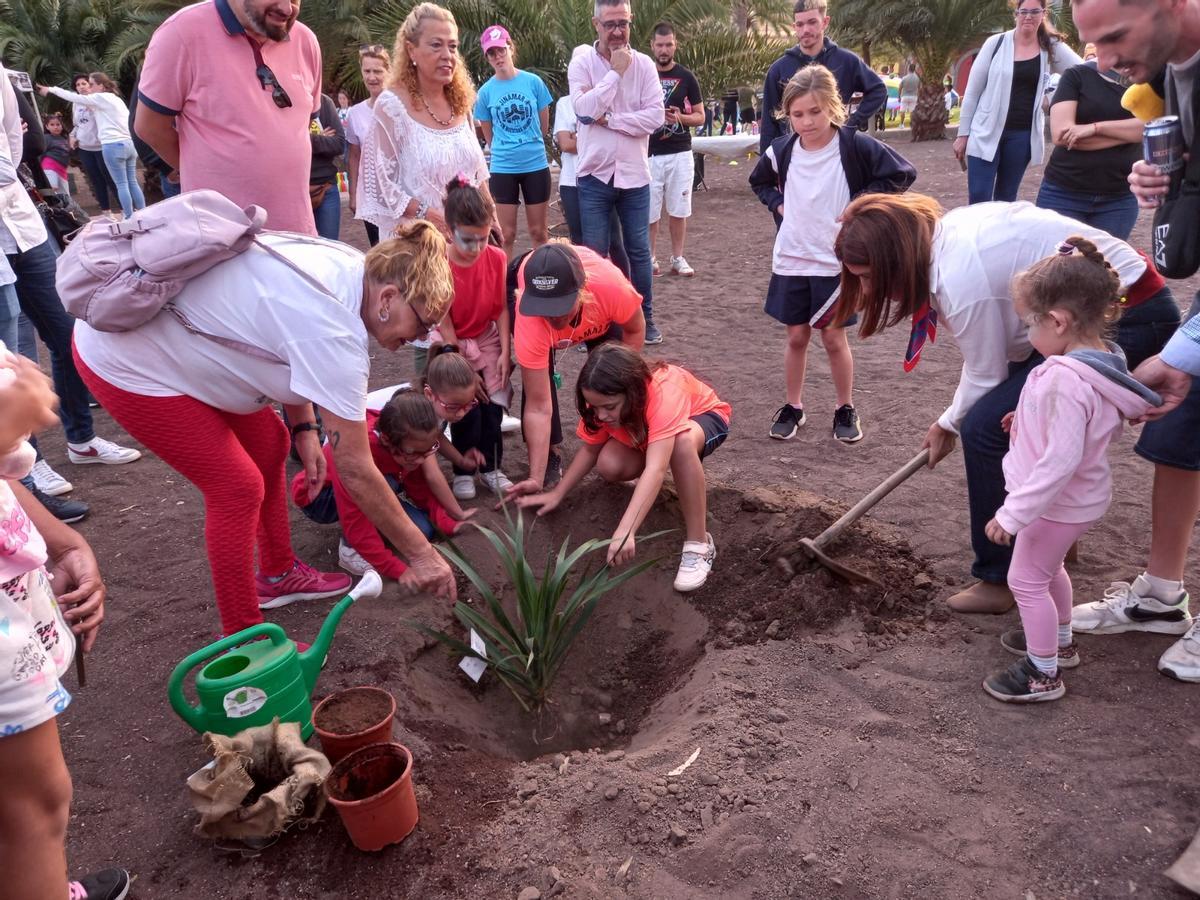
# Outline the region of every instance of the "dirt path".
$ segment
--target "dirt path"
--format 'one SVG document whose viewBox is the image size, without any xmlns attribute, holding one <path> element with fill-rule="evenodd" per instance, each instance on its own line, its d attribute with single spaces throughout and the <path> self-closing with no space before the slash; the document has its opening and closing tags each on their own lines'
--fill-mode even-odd
<svg viewBox="0 0 1200 900">
<path fill-rule="evenodd" d="M 554 715 L 536 733 L 500 686 L 471 690 L 447 657 L 402 623 L 410 618 L 445 624 L 447 611 L 428 599 L 402 600 L 393 588 L 348 614 L 318 684 L 317 695 L 356 684 L 384 685 L 398 698 L 399 733 L 415 754 L 422 824 L 403 846 L 370 856 L 353 850 L 334 814 L 251 860 L 219 855 L 195 837 L 183 780 L 205 761 L 199 739 L 166 706 L 165 681 L 176 661 L 213 638 L 217 620 L 203 551 L 200 495 L 156 458 L 120 469 L 62 467 L 94 510 L 82 528 L 100 556 L 111 592 L 109 621 L 88 666 L 89 682 L 60 721 L 76 788 L 68 849 L 74 871 L 121 863 L 139 876 L 132 897 L 149 898 L 513 897 L 528 885 L 554 892 L 553 867 L 568 897 L 1183 897 L 1161 874 L 1200 826 L 1200 794 L 1195 779 L 1197 689 L 1159 676 L 1153 666 L 1167 639 L 1126 636 L 1081 641 L 1086 665 L 1070 674 L 1067 699 L 1037 709 L 1012 709 L 992 701 L 978 687 L 983 674 L 1009 661 L 996 638 L 1017 619 L 951 617 L 939 599 L 968 573 L 965 489 L 958 459 L 917 477 L 877 508 L 870 526 L 837 551 L 884 576 L 887 593 L 851 590 L 815 572 L 784 582 L 763 551 L 814 531 L 910 457 L 953 391 L 961 360 L 948 337 L 928 350 L 916 374 L 901 372 L 905 334 L 854 342 L 865 441 L 851 448 L 830 439 L 833 397 L 823 353 L 812 354 L 806 403 L 811 420 L 793 443 L 770 442 L 764 435 L 782 396 L 782 329 L 760 312 L 769 273 L 772 225 L 745 185 L 749 165 L 711 165 L 692 220 L 687 255 L 698 276 L 655 280 L 656 306 L 666 341 L 656 352 L 705 376 L 734 407 L 734 434 L 708 464 L 718 561 L 714 580 L 688 602 L 669 590 L 677 552 L 670 538 L 656 550 L 668 559 L 604 605 L 564 674 Z M 1113 451 L 1117 502 L 1085 542 L 1074 585 L 1081 600 L 1140 570 L 1148 541 L 1150 468 L 1132 454 L 1130 434 Z M 607 536 L 625 498 L 589 482 L 539 535 Z M 904 145 L 921 175 L 916 186 L 951 207 L 965 202 L 965 180 L 949 157 L 949 145 Z M 296 548 L 310 563 L 334 565 L 338 537 L 293 515 Z M 329 606 L 300 604 L 270 617 L 300 638 L 311 639 Z M 407 378 L 411 357 L 376 352 L 372 387 Z M 54 465 L 65 456 L 60 434 L 43 441 Z M 583 354 L 566 353 L 564 379 L 571 384 Z M 682 776 L 666 777 L 699 746 L 701 755 Z M 508 469 L 520 472 L 524 450 L 512 441 Z M 361 245 L 361 228 L 347 219 L 344 234 Z M 650 524 L 671 527 L 669 503 Z M 1040 174 L 1025 178 L 1030 200 Z M 478 537 L 464 545 L 483 555 Z"/>
</svg>

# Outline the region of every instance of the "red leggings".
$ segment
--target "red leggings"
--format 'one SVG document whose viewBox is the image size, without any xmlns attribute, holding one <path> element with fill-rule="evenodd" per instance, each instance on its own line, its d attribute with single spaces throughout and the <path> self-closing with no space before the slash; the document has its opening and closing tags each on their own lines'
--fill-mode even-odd
<svg viewBox="0 0 1200 900">
<path fill-rule="evenodd" d="M 75 350 L 74 359 L 78 372 L 98 401 L 125 430 L 201 490 L 205 504 L 205 538 L 212 579 L 223 632 L 229 635 L 263 621 L 255 587 L 254 548 L 258 548 L 260 570 L 269 576 L 289 572 L 295 558 L 290 541 L 285 475 L 286 458 L 289 446 L 287 430 L 279 416 L 269 406 L 249 415 L 224 412 L 188 396 L 155 397 L 130 393 L 107 382 L 88 367 Z"/>
</svg>

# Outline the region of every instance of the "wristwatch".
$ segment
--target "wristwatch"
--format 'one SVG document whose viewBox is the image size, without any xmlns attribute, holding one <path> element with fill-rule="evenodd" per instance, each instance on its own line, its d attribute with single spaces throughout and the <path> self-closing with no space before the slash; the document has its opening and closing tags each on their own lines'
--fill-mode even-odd
<svg viewBox="0 0 1200 900">
<path fill-rule="evenodd" d="M 291 427 L 291 435 L 294 440 L 300 433 L 311 431 L 316 432 L 319 439 L 323 441 L 324 437 L 322 426 L 315 422 L 302 422 Z"/>
</svg>

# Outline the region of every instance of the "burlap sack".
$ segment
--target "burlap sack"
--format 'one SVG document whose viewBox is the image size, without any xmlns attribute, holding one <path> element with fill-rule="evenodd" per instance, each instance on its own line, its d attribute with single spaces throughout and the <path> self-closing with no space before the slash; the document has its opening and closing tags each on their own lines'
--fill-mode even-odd
<svg viewBox="0 0 1200 900">
<path fill-rule="evenodd" d="M 209 838 L 258 841 L 276 836 L 295 824 L 304 825 L 317 820 L 323 811 L 326 801 L 321 787 L 332 767 L 322 752 L 306 747 L 301 739 L 299 723 L 281 723 L 276 718 L 271 724 L 246 729 L 232 737 L 210 733 L 204 735 L 206 747 L 215 757 L 214 762 L 192 775 L 187 781 L 191 800 L 201 818 L 195 829 L 196 833 Z"/>
</svg>

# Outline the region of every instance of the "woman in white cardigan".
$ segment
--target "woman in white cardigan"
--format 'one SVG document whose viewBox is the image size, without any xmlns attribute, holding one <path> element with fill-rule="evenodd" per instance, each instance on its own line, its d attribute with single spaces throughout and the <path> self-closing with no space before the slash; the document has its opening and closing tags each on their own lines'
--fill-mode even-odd
<svg viewBox="0 0 1200 900">
<path fill-rule="evenodd" d="M 1051 74 L 1060 73 L 1082 61 L 1047 21 L 1046 0 L 1020 0 L 1015 11 L 1016 28 L 988 38 L 980 49 L 971 70 L 963 99 L 958 136 L 953 146 L 956 157 L 967 162 L 969 203 L 1016 200 L 1022 176 L 1031 160 L 1041 162 L 1044 152 L 1044 114 L 1041 101 Z"/>
</svg>

